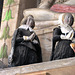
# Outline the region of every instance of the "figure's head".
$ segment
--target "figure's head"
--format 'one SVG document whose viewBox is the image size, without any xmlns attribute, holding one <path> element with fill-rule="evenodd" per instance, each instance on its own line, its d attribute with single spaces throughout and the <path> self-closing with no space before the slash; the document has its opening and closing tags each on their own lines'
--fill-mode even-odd
<svg viewBox="0 0 75 75">
<path fill-rule="evenodd" d="M 59 19 L 60 22 L 63 26 L 66 25 L 72 26 L 74 21 L 74 18 L 71 13 L 65 13 L 61 15 L 60 14 Z"/>
<path fill-rule="evenodd" d="M 24 25 L 28 25 L 32 28 L 36 27 L 35 26 L 35 24 L 34 17 L 31 15 L 30 15 L 25 18 L 23 18 L 22 22 L 21 20 L 21 25 L 24 24 Z"/>
<path fill-rule="evenodd" d="M 28 15 L 30 16 L 27 16 L 27 20 L 26 25 L 28 25 L 32 28 L 33 28 L 35 27 L 35 23 L 34 18 L 32 15 Z"/>
</svg>

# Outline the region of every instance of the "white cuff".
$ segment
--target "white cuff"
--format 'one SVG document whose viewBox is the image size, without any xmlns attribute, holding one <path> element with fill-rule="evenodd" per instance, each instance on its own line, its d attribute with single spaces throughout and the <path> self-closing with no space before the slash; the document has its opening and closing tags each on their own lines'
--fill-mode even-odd
<svg viewBox="0 0 75 75">
<path fill-rule="evenodd" d="M 62 39 L 66 39 L 65 35 L 60 35 L 61 40 Z"/>
<path fill-rule="evenodd" d="M 38 42 L 38 41 L 34 39 L 33 42 L 33 43 L 37 44 Z"/>
<path fill-rule="evenodd" d="M 23 39 L 26 40 L 30 40 L 28 36 L 23 36 Z"/>
<path fill-rule="evenodd" d="M 75 31 L 71 30 L 66 37 L 67 38 L 71 40 L 72 40 L 74 35 L 74 32 Z"/>
</svg>

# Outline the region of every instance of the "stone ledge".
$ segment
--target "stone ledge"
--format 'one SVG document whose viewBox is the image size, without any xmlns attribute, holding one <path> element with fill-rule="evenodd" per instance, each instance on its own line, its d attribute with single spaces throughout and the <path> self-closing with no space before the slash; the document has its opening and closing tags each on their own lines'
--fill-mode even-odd
<svg viewBox="0 0 75 75">
<path fill-rule="evenodd" d="M 20 74 L 24 73 L 28 73 L 41 71 L 54 69 L 64 67 L 75 66 L 75 57 L 71 58 L 59 60 L 52 61 L 46 62 L 35 64 L 34 64 L 23 66 L 16 67 L 3 69 L 0 70 L 0 75 L 16 75 L 18 73 L 19 74 L 20 72 Z"/>
</svg>

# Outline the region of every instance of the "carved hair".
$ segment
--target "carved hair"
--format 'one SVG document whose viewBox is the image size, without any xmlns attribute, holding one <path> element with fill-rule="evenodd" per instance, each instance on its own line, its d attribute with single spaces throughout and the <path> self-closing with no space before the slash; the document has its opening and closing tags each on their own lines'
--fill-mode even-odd
<svg viewBox="0 0 75 75">
<path fill-rule="evenodd" d="M 28 15 L 26 18 L 24 17 L 21 22 L 21 26 L 22 24 L 26 25 L 28 21 L 29 19 L 29 21 L 32 20 L 31 23 L 31 25 L 30 25 L 33 29 L 35 27 L 35 23 L 34 18 L 32 15 Z"/>
<path fill-rule="evenodd" d="M 71 26 L 72 26 L 74 22 L 74 18 L 71 13 L 63 13 L 65 14 L 61 14 L 59 17 L 59 19 L 60 23 L 66 25 L 64 24 Z"/>
<path fill-rule="evenodd" d="M 72 26 L 74 22 L 74 18 L 71 13 L 66 13 L 63 15 L 63 19 L 62 19 L 64 24 L 69 24 L 67 25 Z"/>
</svg>

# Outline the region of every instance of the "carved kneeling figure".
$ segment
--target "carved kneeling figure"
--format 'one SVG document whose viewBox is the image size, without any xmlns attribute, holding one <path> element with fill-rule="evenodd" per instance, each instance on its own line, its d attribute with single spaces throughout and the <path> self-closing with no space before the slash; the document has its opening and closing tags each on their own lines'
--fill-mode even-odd
<svg viewBox="0 0 75 75">
<path fill-rule="evenodd" d="M 54 28 L 53 33 L 53 39 L 52 43 L 53 43 L 52 49 L 52 53 L 50 61 L 51 60 L 55 60 L 62 59 L 66 58 L 73 57 L 75 56 L 75 52 L 73 50 L 71 46 L 71 43 L 75 41 L 73 40 L 75 33 L 74 35 L 74 31 L 72 27 L 71 26 L 73 25 L 74 19 L 72 15 L 73 14 L 68 13 L 66 14 L 61 15 L 60 19 L 59 17 L 60 25 L 60 26 L 56 28 Z M 57 45 L 56 43 L 57 41 Z"/>
<path fill-rule="evenodd" d="M 26 20 L 22 21 L 22 23 L 20 24 L 22 24 L 19 28 L 15 30 L 12 40 L 12 46 L 10 56 L 9 54 L 8 60 L 9 66 L 18 66 L 30 64 L 42 62 L 42 57 L 40 44 L 39 40 L 37 36 L 34 32 L 33 29 L 35 25 L 35 24 L 33 16 L 29 15 Z"/>
</svg>

